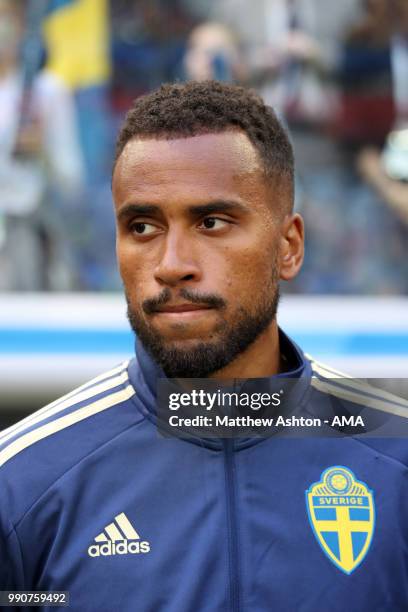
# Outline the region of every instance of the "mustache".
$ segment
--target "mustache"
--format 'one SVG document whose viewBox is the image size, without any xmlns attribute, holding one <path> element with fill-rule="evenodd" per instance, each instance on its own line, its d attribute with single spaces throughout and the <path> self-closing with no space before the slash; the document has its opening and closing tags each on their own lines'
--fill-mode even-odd
<svg viewBox="0 0 408 612">
<path fill-rule="evenodd" d="M 183 288 L 178 292 L 178 296 L 193 304 L 201 304 L 213 308 L 222 309 L 226 307 L 226 303 L 224 299 L 215 294 L 198 294 Z M 153 314 L 159 307 L 169 303 L 172 299 L 172 293 L 169 288 L 165 288 L 157 297 L 145 299 L 142 303 L 142 309 L 147 314 Z"/>
</svg>

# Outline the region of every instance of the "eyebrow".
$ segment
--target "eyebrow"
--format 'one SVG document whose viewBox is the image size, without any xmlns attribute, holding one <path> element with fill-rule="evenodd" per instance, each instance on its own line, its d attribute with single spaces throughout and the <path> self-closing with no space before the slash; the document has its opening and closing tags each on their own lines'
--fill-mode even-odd
<svg viewBox="0 0 408 612">
<path fill-rule="evenodd" d="M 160 210 L 159 206 L 148 204 L 137 204 L 131 203 L 123 206 L 117 213 L 117 219 L 125 221 L 130 218 L 134 216 L 147 216 L 157 214 Z"/>
<path fill-rule="evenodd" d="M 212 213 L 221 212 L 238 212 L 245 213 L 249 211 L 249 208 L 245 205 L 237 201 L 219 200 L 200 205 L 192 206 L 188 208 L 190 214 L 195 217 L 204 216 Z"/>
<path fill-rule="evenodd" d="M 250 209 L 245 205 L 237 201 L 219 200 L 199 205 L 190 205 L 187 210 L 192 217 L 201 217 L 212 213 L 233 212 L 247 213 Z M 125 221 L 134 216 L 152 216 L 163 212 L 159 206 L 151 204 L 142 204 L 130 203 L 125 205 L 118 211 L 117 216 L 118 220 Z"/>
</svg>

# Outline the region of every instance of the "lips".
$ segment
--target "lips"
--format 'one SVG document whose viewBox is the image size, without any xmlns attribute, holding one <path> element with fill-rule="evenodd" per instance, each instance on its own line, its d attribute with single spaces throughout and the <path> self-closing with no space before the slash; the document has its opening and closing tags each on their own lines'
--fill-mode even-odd
<svg viewBox="0 0 408 612">
<path fill-rule="evenodd" d="M 181 304 L 167 304 L 156 308 L 155 312 L 160 314 L 161 313 L 165 314 L 166 313 L 184 313 L 196 311 L 207 310 L 211 309 L 211 307 L 207 305 L 203 304 L 183 303 Z"/>
</svg>

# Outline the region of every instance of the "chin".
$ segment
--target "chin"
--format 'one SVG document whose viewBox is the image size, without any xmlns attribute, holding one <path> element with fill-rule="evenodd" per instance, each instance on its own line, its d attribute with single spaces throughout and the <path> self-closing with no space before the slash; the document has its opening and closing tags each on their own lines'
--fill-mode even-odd
<svg viewBox="0 0 408 612">
<path fill-rule="evenodd" d="M 194 345 L 194 344 L 207 343 L 212 340 L 216 340 L 217 332 L 214 328 L 214 324 L 210 325 L 183 323 L 174 323 L 169 326 L 152 326 L 151 328 L 154 332 L 166 345 L 171 344 L 177 345 L 178 347 L 185 344 Z"/>
<path fill-rule="evenodd" d="M 207 335 L 203 336 L 196 336 L 188 338 L 180 338 L 168 339 L 162 338 L 163 345 L 166 349 L 185 350 L 189 350 L 194 349 L 205 344 L 207 345 L 211 343 L 210 341 L 212 338 Z"/>
</svg>

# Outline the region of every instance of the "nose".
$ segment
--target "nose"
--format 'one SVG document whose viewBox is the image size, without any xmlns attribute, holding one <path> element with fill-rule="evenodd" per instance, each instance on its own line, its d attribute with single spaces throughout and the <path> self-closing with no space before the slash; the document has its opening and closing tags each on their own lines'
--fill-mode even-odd
<svg viewBox="0 0 408 612">
<path fill-rule="evenodd" d="M 192 246 L 190 241 L 186 240 L 186 237 L 179 234 L 169 232 L 163 246 L 163 250 L 161 254 L 160 260 L 154 271 L 154 277 L 159 284 L 173 287 L 182 282 L 189 281 L 197 281 L 201 279 L 201 270 L 194 256 Z"/>
</svg>

